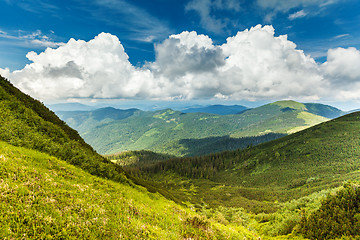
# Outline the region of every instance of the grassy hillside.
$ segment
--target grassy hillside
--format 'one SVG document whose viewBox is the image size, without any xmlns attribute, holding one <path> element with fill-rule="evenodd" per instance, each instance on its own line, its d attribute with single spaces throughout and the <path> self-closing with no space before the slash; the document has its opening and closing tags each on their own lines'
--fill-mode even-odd
<svg viewBox="0 0 360 240">
<path fill-rule="evenodd" d="M 49 155 L 20 147 L 15 147 L 0 141 L 0 239 L 7 239 L 191 239 L 256 239 L 256 235 L 240 225 L 231 224 L 225 225 L 197 214 L 190 210 L 179 206 L 157 194 L 152 194 L 139 187 L 133 187 L 100 178 L 89 174 L 80 169 Z"/>
<path fill-rule="evenodd" d="M 215 139 L 219 137 L 231 136 L 230 140 L 234 140 L 231 144 L 227 144 L 229 140 L 216 142 L 220 145 L 217 150 L 231 150 L 237 147 L 232 147 L 238 140 L 232 138 L 237 138 L 263 135 L 269 133 L 278 133 L 285 134 L 295 132 L 328 120 L 327 118 L 311 113 L 304 104 L 291 101 L 281 101 L 272 104 L 268 104 L 261 107 L 248 110 L 240 114 L 232 115 L 220 115 L 205 113 L 184 113 L 168 109 L 152 112 L 136 111 L 129 115 L 121 119 L 117 119 L 105 116 L 112 114 L 101 113 L 100 118 L 96 118 L 96 111 L 86 112 L 60 112 L 60 117 L 65 120 L 68 124 L 78 130 L 83 138 L 99 152 L 102 154 L 109 154 L 131 150 L 149 150 L 161 153 L 170 153 L 178 156 L 191 155 L 197 155 L 214 152 L 210 147 L 203 147 L 204 139 Z M 188 139 L 194 144 L 192 149 L 185 146 Z M 319 109 L 321 105 L 314 105 L 313 109 Z M 109 109 L 109 111 L 124 111 L 120 110 Z M 201 150 L 197 153 L 195 149 Z M 208 148 L 210 151 L 203 150 Z"/>
<path fill-rule="evenodd" d="M 229 208 L 223 207 L 202 209 L 199 214 L 188 208 L 180 206 L 158 194 L 149 193 L 144 188 L 119 183 L 94 176 L 64 161 L 40 152 L 10 145 L 0 141 L 0 213 L 0 239 L 148 239 L 260 239 L 303 239 L 302 232 L 312 238 L 312 234 L 323 230 L 316 225 L 308 225 L 319 213 L 324 214 L 319 209 L 327 209 L 337 205 L 330 204 L 335 195 L 337 203 L 342 203 L 344 194 L 340 191 L 337 195 L 334 190 L 322 191 L 303 198 L 282 204 L 277 212 L 269 214 L 250 214 L 239 208 Z M 357 195 L 353 194 L 346 198 L 351 204 L 360 191 L 356 190 Z M 341 219 L 345 220 L 352 219 L 355 215 L 345 215 Z M 341 213 L 347 212 L 346 204 L 341 204 Z M 321 200 L 331 193 L 325 203 L 321 206 Z M 347 235 L 347 231 L 337 230 L 342 235 Z M 326 211 L 324 217 L 328 217 L 327 213 L 335 211 Z M 329 219 L 328 224 L 337 223 Z M 350 213 L 358 211 L 354 207 Z M 311 226 L 312 232 L 308 231 Z"/>
<path fill-rule="evenodd" d="M 231 151 L 199 157 L 175 159 L 157 163 L 151 166 L 128 168 L 135 173 L 150 178 L 164 186 L 178 198 L 200 204 L 206 203 L 212 206 L 223 205 L 229 207 L 244 207 L 254 212 L 267 211 L 275 211 L 277 207 L 276 202 L 282 202 L 301 197 L 323 189 L 339 186 L 346 180 L 359 180 L 360 152 L 358 137 L 360 133 L 360 113 L 354 113 L 321 124 L 291 135 L 241 151 Z"/>
<path fill-rule="evenodd" d="M 5 78 L 0 77 L 0 140 L 4 141 L 16 146 L 20 146 L 44 152 L 59 158 L 79 167 L 93 174 L 118 181 L 127 181 L 124 175 L 123 169 L 119 166 L 115 165 L 95 152 L 92 147 L 85 143 L 78 133 L 67 125 L 41 103 L 26 95 L 13 86 Z"/>
</svg>

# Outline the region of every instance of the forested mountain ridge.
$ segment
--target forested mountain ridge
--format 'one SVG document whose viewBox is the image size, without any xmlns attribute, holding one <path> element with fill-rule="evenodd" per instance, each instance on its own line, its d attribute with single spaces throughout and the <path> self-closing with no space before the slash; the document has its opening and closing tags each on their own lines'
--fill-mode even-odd
<svg viewBox="0 0 360 240">
<path fill-rule="evenodd" d="M 251 201 L 268 202 L 267 207 L 271 208 L 271 202 L 278 201 L 285 201 L 307 195 L 325 188 L 339 186 L 346 180 L 360 180 L 358 173 L 360 164 L 360 151 L 358 137 L 360 133 L 360 111 L 312 127 L 294 134 L 276 140 L 243 150 L 230 151 L 198 157 L 174 159 L 150 165 L 128 168 L 135 174 L 139 174 L 166 185 L 168 189 L 178 196 L 185 196 L 180 194 L 179 189 L 187 188 L 190 192 L 190 186 L 197 191 L 185 197 L 188 201 L 200 202 L 196 199 L 202 199 L 209 204 L 224 204 L 228 206 L 247 206 L 255 211 L 260 209 Z M 179 184 L 182 180 L 186 185 Z M 222 198 L 218 196 L 228 196 Z"/>
<path fill-rule="evenodd" d="M 221 115 L 205 113 L 184 113 L 168 109 L 149 112 L 134 109 L 124 110 L 116 110 L 112 108 L 86 112 L 58 112 L 59 116 L 71 126 L 78 130 L 82 137 L 100 153 L 107 154 L 131 150 L 149 150 L 161 153 L 170 153 L 178 156 L 197 155 L 211 153 L 211 150 L 203 151 L 211 148 L 210 145 L 204 148 L 200 145 L 208 140 L 212 141 L 218 137 L 229 138 L 225 141 L 221 141 L 219 150 L 233 150 L 232 146 L 242 140 L 237 138 L 264 135 L 268 133 L 276 133 L 287 134 L 295 132 L 325 121 L 330 120 L 320 115 L 333 116 L 342 112 L 326 105 L 316 104 L 304 104 L 293 101 L 279 101 L 233 115 Z M 191 140 L 194 147 L 198 144 L 203 150 L 197 152 L 183 144 Z M 112 116 L 113 112 L 122 112 L 122 118 L 116 119 Z M 102 115 L 96 113 L 102 111 Z M 106 111 L 111 112 L 106 115 Z M 249 144 L 244 143 L 240 146 Z"/>
<path fill-rule="evenodd" d="M 215 137 L 210 137 L 198 139 L 181 139 L 176 141 L 172 141 L 156 148 L 154 148 L 155 151 L 164 152 L 171 154 L 175 156 L 182 156 L 186 157 L 191 156 L 197 156 L 206 155 L 212 153 L 241 149 L 251 146 L 255 146 L 259 144 L 273 140 L 287 135 L 288 134 L 274 133 L 269 133 L 258 136 L 244 137 L 235 138 L 229 136 Z"/>
</svg>

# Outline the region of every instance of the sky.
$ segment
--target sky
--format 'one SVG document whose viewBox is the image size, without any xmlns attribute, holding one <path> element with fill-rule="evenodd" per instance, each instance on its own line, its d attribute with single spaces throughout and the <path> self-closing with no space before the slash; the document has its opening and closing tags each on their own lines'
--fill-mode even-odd
<svg viewBox="0 0 360 240">
<path fill-rule="evenodd" d="M 0 73 L 23 91 L 44 102 L 64 102 L 69 101 L 92 102 L 127 101 L 131 102 L 162 101 L 200 101 L 238 103 L 261 103 L 284 99 L 290 99 L 306 102 L 322 102 L 347 110 L 360 107 L 360 2 L 356 0 L 154 0 L 58 0 L 0 0 Z"/>
</svg>

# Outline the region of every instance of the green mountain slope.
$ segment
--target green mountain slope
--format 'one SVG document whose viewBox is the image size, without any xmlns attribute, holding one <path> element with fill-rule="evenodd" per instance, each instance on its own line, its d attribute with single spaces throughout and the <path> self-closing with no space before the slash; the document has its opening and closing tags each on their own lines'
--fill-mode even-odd
<svg viewBox="0 0 360 240">
<path fill-rule="evenodd" d="M 69 127 L 52 112 L 45 107 L 42 103 L 24 94 L 0 76 L 0 140 L 4 141 L 16 146 L 20 146 L 40 151 L 59 158 L 79 167 L 93 174 L 119 181 L 127 181 L 122 168 L 113 164 L 109 161 L 99 155 L 81 138 L 77 132 Z"/>
<path fill-rule="evenodd" d="M 220 115 L 205 113 L 183 113 L 169 109 L 152 112 L 135 111 L 121 119 L 117 119 L 105 116 L 112 114 L 101 113 L 100 118 L 96 118 L 96 111 L 78 113 L 76 112 L 59 112 L 59 116 L 71 126 L 78 130 L 82 137 L 99 152 L 103 154 L 110 154 L 123 151 L 134 150 L 141 150 L 145 149 L 162 153 L 170 153 L 178 156 L 191 155 L 196 155 L 213 152 L 210 147 L 203 148 L 201 139 L 205 139 L 230 136 L 231 144 L 226 141 L 217 142 L 221 145 L 218 150 L 230 150 L 235 148 L 229 146 L 237 145 L 238 139 L 234 139 L 235 138 L 264 135 L 268 133 L 279 133 L 286 134 L 295 132 L 328 120 L 328 118 L 313 114 L 314 110 L 308 111 L 306 105 L 292 101 L 280 101 L 243 112 L 244 113 L 233 115 Z M 181 144 L 191 138 L 194 147 L 188 150 Z M 314 105 L 313 109 L 319 109 L 319 106 Z M 194 151 L 197 147 L 200 151 L 198 152 Z M 177 152 L 176 149 L 183 149 Z M 246 143 L 238 145 L 240 147 Z M 101 111 L 107 111 L 106 108 Z M 205 152 L 204 149 L 210 149 Z M 114 111 L 114 109 L 108 109 Z"/>
<path fill-rule="evenodd" d="M 298 198 L 326 188 L 340 186 L 344 180 L 359 180 L 360 152 L 359 144 L 360 124 L 360 112 L 341 117 L 288 136 L 241 151 L 231 151 L 199 157 L 175 159 L 157 163 L 151 166 L 142 167 L 141 165 L 134 169 L 136 174 L 142 174 L 144 178 L 148 176 L 155 181 L 162 184 L 178 197 L 192 202 L 201 203 L 201 199 L 212 206 L 223 205 L 230 207 L 245 207 L 253 211 L 273 211 L 277 201 L 287 201 L 294 198 Z M 184 191 L 192 194 L 183 195 Z"/>
<path fill-rule="evenodd" d="M 255 234 L 240 225 L 231 224 L 225 225 L 199 215 L 188 209 L 181 207 L 157 194 L 148 193 L 145 189 L 115 182 L 91 175 L 82 170 L 56 158 L 40 152 L 19 147 L 15 147 L 0 141 L 0 239 L 7 239 L 191 239 L 257 239 Z"/>
</svg>

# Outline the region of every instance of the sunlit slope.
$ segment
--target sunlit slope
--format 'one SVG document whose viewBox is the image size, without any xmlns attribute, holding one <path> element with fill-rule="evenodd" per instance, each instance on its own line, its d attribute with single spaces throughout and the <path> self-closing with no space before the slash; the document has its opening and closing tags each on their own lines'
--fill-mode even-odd
<svg viewBox="0 0 360 240">
<path fill-rule="evenodd" d="M 256 239 L 255 234 L 251 233 L 242 226 L 228 225 L 226 226 L 200 216 L 191 211 L 181 207 L 157 194 L 152 194 L 139 187 L 118 183 L 91 175 L 76 167 L 49 155 L 32 150 L 13 146 L 0 141 L 0 239 L 7 239 L 188 239 L 192 238 L 201 239 L 250 239 Z"/>
<path fill-rule="evenodd" d="M 266 201 L 270 210 L 272 203 L 276 201 L 285 201 L 300 197 L 325 188 L 339 186 L 346 180 L 360 180 L 360 149 L 359 145 L 360 127 L 360 113 L 356 112 L 318 125 L 288 136 L 244 150 L 232 151 L 192 158 L 175 159 L 144 167 L 139 166 L 140 172 L 146 173 L 156 181 L 168 183 L 166 187 L 179 197 L 186 195 L 182 194 L 184 188 L 191 192 L 185 198 L 191 201 L 200 202 L 196 199 L 202 199 L 206 202 L 214 205 L 241 206 L 260 211 L 259 206 Z M 257 203 L 252 202 L 254 199 Z"/>
<path fill-rule="evenodd" d="M 200 145 L 204 143 L 201 139 L 213 138 L 230 136 L 234 138 L 263 135 L 269 133 L 277 133 L 286 134 L 295 132 L 325 121 L 330 120 L 322 116 L 329 109 L 326 105 L 314 105 L 310 104 L 312 111 L 307 105 L 293 101 L 281 101 L 245 111 L 240 114 L 230 115 L 221 115 L 205 113 L 183 113 L 169 109 L 152 112 L 134 111 L 120 119 L 116 119 L 113 117 L 108 117 L 115 111 L 125 113 L 130 110 L 101 109 L 102 115 L 96 113 L 101 110 L 86 112 L 60 112 L 60 117 L 80 132 L 81 136 L 99 152 L 103 154 L 113 153 L 130 150 L 140 150 L 144 149 L 164 153 L 170 152 L 178 156 L 191 155 L 198 155 L 206 153 L 211 153 L 211 151 L 205 151 L 195 152 L 191 148 L 188 152 L 182 143 L 188 140 L 192 141 L 194 147 L 198 144 L 200 149 L 205 149 Z M 231 150 L 235 148 L 226 146 L 226 142 L 222 140 L 220 150 Z M 229 146 L 236 144 L 240 140 L 236 139 Z M 317 111 L 321 113 L 322 115 L 313 114 Z M 176 151 L 176 149 L 182 149 L 182 151 Z M 105 112 L 110 110 L 110 114 Z"/>
<path fill-rule="evenodd" d="M 330 119 L 322 116 L 323 115 L 318 115 L 314 112 L 321 112 L 317 109 L 329 109 L 327 107 L 331 108 L 330 106 L 319 104 L 308 104 L 313 107 L 311 111 L 307 108 L 305 104 L 289 100 L 287 101 L 279 101 L 246 111 L 241 116 L 244 121 L 249 121 L 246 126 L 231 134 L 232 137 L 240 137 L 264 134 L 272 132 L 279 133 L 293 133 L 328 120 Z M 323 110 L 323 113 L 328 113 L 327 116 L 332 113 Z M 342 115 L 340 114 L 335 116 L 337 117 Z"/>
</svg>

